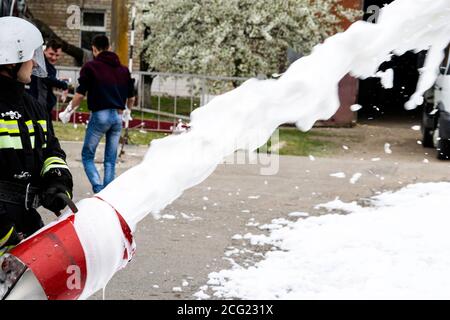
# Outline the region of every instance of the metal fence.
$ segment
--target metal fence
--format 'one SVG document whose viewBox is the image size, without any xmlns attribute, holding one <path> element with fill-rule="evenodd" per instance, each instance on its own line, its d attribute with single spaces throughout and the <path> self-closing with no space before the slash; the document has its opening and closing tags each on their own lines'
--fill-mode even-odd
<svg viewBox="0 0 450 320">
<path fill-rule="evenodd" d="M 158 122 L 154 131 L 161 131 L 163 127 L 167 127 L 167 123 L 176 124 L 180 118 L 185 121 L 189 121 L 190 113 L 197 108 L 206 104 L 216 96 L 231 90 L 245 82 L 249 78 L 235 77 L 225 77 L 205 76 L 189 74 L 166 73 L 152 72 L 133 72 L 132 76 L 135 80 L 135 84 L 138 98 L 137 105 L 134 110 L 139 112 L 142 125 L 146 119 Z M 63 79 L 67 79 L 74 87 L 78 87 L 78 81 L 80 68 L 68 67 L 58 67 L 58 78 Z"/>
</svg>

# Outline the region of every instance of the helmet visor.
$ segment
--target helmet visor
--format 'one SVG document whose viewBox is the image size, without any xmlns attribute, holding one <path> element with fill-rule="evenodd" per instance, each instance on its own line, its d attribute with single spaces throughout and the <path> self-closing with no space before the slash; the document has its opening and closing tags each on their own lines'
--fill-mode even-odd
<svg viewBox="0 0 450 320">
<path fill-rule="evenodd" d="M 32 73 L 34 76 L 42 78 L 46 78 L 47 77 L 47 73 L 45 59 L 44 53 L 42 47 L 40 47 L 35 50 L 33 58 L 34 65 Z"/>
</svg>

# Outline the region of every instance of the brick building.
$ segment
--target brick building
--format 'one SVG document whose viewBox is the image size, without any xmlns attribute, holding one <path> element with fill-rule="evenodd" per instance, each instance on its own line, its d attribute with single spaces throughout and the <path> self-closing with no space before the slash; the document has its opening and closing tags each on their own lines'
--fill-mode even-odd
<svg viewBox="0 0 450 320">
<path fill-rule="evenodd" d="M 90 43 L 93 36 L 97 34 L 104 34 L 111 37 L 111 0 L 55 0 L 51 1 L 43 0 L 28 0 L 27 4 L 34 17 L 44 22 L 55 31 L 56 34 L 73 45 L 87 49 L 90 49 Z M 143 40 L 143 31 L 137 23 L 136 27 L 135 48 L 133 54 L 133 70 L 139 70 L 140 62 L 140 50 L 139 46 Z M 74 59 L 65 54 L 59 65 L 66 66 L 75 66 Z M 136 1 L 128 0 L 130 27 L 131 25 L 131 8 Z M 128 61 L 122 61 L 123 65 L 128 65 Z M 81 18 L 77 21 L 77 15 Z"/>
</svg>

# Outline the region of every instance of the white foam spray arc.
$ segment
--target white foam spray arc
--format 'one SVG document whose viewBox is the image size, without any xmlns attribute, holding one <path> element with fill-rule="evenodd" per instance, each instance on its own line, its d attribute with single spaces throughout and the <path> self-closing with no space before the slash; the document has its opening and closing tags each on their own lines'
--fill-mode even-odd
<svg viewBox="0 0 450 320">
<path fill-rule="evenodd" d="M 418 91 L 407 104 L 411 108 L 421 104 L 420 98 L 424 92 L 433 85 L 443 58 L 443 51 L 450 39 L 450 0 L 398 0 L 382 10 L 378 24 L 356 22 L 347 31 L 329 38 L 323 44 L 316 46 L 312 54 L 294 63 L 279 80 L 249 80 L 238 88 L 214 99 L 207 105 L 192 112 L 191 132 L 154 141 L 143 162 L 121 176 L 111 185 L 101 193 L 101 197 L 111 203 L 133 226 L 150 212 L 157 213 L 181 195 L 183 191 L 201 182 L 212 173 L 218 164 L 237 149 L 256 149 L 267 141 L 278 126 L 284 123 L 296 123 L 301 130 L 308 131 L 317 120 L 328 120 L 339 108 L 338 83 L 348 73 L 360 78 L 366 78 L 375 75 L 380 64 L 390 59 L 393 53 L 399 55 L 411 50 L 419 51 L 431 49 L 418 85 Z"/>
<path fill-rule="evenodd" d="M 105 202 L 95 198 L 83 200 L 78 204 L 80 211 L 75 218 L 75 228 L 86 256 L 87 274 L 86 285 L 80 298 L 86 298 L 102 288 L 123 265 L 123 246 L 124 238 L 114 208 L 119 212 L 134 231 L 138 222 L 150 213 L 156 215 L 186 190 L 204 181 L 226 157 L 238 149 L 254 150 L 266 142 L 279 125 L 286 123 L 296 123 L 298 128 L 305 131 L 310 129 L 316 121 L 329 119 L 339 108 L 338 83 L 348 73 L 356 77 L 365 78 L 375 75 L 380 64 L 390 59 L 393 54 L 400 55 L 410 50 L 430 50 L 418 84 L 417 92 L 407 104 L 406 108 L 412 108 L 421 103 L 423 93 L 434 84 L 443 55 L 443 50 L 449 42 L 450 28 L 450 0 L 397 0 L 382 10 L 378 24 L 356 22 L 346 32 L 335 35 L 316 47 L 310 55 L 295 62 L 279 80 L 249 80 L 238 88 L 214 99 L 207 105 L 194 111 L 192 115 L 191 130 L 187 133 L 154 141 L 143 162 L 120 176 L 99 195 Z"/>
</svg>

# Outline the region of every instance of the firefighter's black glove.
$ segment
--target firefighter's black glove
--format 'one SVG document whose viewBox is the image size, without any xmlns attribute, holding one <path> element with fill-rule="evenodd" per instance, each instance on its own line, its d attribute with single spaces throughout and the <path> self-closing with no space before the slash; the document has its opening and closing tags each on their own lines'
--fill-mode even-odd
<svg viewBox="0 0 450 320">
<path fill-rule="evenodd" d="M 57 214 L 67 206 L 66 202 L 57 195 L 62 193 L 72 199 L 72 193 L 73 185 L 72 176 L 69 170 L 61 168 L 50 169 L 44 176 L 43 179 L 43 191 L 41 195 L 41 200 L 43 207 Z"/>
</svg>

